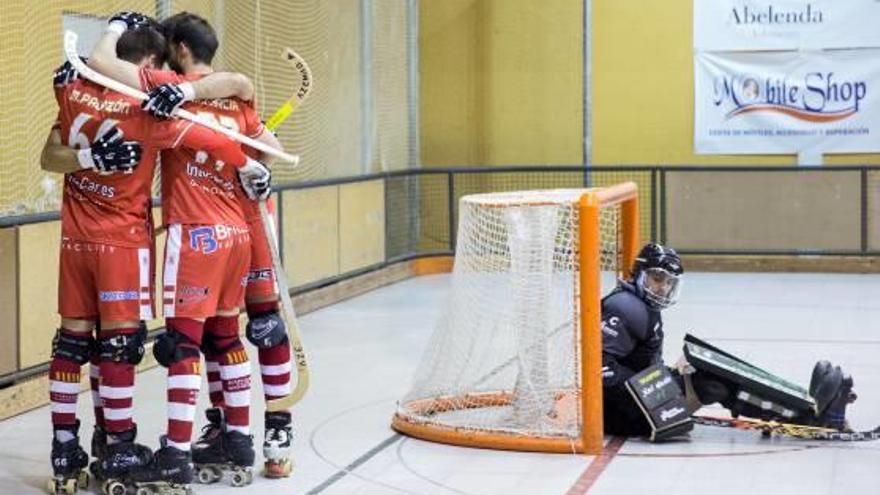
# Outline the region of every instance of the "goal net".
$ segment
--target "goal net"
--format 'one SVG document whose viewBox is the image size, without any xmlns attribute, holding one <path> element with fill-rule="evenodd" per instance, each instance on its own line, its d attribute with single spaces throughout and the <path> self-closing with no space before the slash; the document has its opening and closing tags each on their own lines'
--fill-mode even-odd
<svg viewBox="0 0 880 495">
<path fill-rule="evenodd" d="M 575 189 L 480 194 L 461 198 L 455 260 L 449 299 L 416 374 L 412 389 L 400 402 L 392 426 L 409 435 L 440 442 L 490 448 L 568 452 L 594 451 L 601 447 L 601 338 L 599 332 L 599 299 L 631 265 L 638 237 L 636 185 L 628 183 L 605 189 Z"/>
</svg>

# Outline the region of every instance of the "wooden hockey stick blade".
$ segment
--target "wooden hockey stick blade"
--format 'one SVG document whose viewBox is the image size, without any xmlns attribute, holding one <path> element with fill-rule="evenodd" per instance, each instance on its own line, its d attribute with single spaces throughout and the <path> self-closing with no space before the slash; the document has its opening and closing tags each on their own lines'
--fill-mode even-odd
<svg viewBox="0 0 880 495">
<path fill-rule="evenodd" d="M 283 54 L 283 58 L 291 64 L 300 76 L 299 86 L 294 94 L 286 102 L 281 105 L 268 120 L 266 125 L 269 130 L 273 131 L 279 127 L 299 105 L 303 103 L 312 90 L 313 84 L 312 73 L 308 65 L 303 58 L 298 55 L 293 49 L 286 48 Z"/>
<path fill-rule="evenodd" d="M 87 66 L 78 55 L 77 50 L 78 36 L 72 31 L 65 31 L 64 46 L 66 57 L 77 71 L 85 78 L 95 83 L 122 94 L 142 101 L 147 99 L 147 95 L 138 89 L 133 88 L 101 74 Z M 268 145 L 238 133 L 207 119 L 203 119 L 182 108 L 175 111 L 174 116 L 182 118 L 221 133 L 233 140 L 251 147 L 285 161 L 297 164 L 300 157 L 276 149 Z"/>
<path fill-rule="evenodd" d="M 291 300 L 286 276 L 279 256 L 276 232 L 265 201 L 260 201 L 258 204 L 263 227 L 272 257 L 273 266 L 283 308 L 291 349 L 297 370 L 297 382 L 293 391 L 287 396 L 277 399 L 267 401 L 267 411 L 279 411 L 288 409 L 301 400 L 309 387 L 310 379 L 309 370 L 303 345 L 293 305 Z"/>
</svg>

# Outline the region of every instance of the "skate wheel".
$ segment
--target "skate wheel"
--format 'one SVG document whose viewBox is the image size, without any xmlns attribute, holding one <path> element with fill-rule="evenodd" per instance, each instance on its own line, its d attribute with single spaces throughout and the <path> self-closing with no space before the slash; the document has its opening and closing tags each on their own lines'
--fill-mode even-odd
<svg viewBox="0 0 880 495">
<path fill-rule="evenodd" d="M 152 494 L 151 490 L 145 487 L 137 487 L 136 491 L 136 495 L 152 495 Z"/>
<path fill-rule="evenodd" d="M 57 484 L 55 479 L 51 479 L 47 481 L 47 483 L 46 488 L 48 492 L 49 493 L 53 495 L 57 494 Z"/>
<path fill-rule="evenodd" d="M 77 491 L 78 487 L 77 483 L 79 479 L 73 478 L 65 480 L 63 488 L 64 493 L 68 495 L 74 495 Z"/>
<path fill-rule="evenodd" d="M 264 476 L 268 478 L 281 478 L 288 477 L 292 471 L 292 462 L 290 459 L 286 459 L 280 462 L 266 462 L 264 469 Z"/>
<path fill-rule="evenodd" d="M 216 482 L 220 477 L 218 473 L 213 469 L 206 467 L 200 467 L 197 471 L 196 475 L 198 483 L 205 484 L 210 484 Z"/>
<path fill-rule="evenodd" d="M 231 481 L 231 485 L 234 487 L 240 487 L 248 485 L 252 482 L 252 473 L 245 471 L 237 471 L 232 474 Z"/>
<path fill-rule="evenodd" d="M 85 489 L 89 486 L 90 480 L 90 475 L 88 471 L 83 470 L 79 472 L 77 479 L 80 489 Z"/>
<path fill-rule="evenodd" d="M 103 491 L 105 495 L 126 495 L 126 486 L 122 483 L 118 481 L 110 481 L 105 484 Z"/>
</svg>

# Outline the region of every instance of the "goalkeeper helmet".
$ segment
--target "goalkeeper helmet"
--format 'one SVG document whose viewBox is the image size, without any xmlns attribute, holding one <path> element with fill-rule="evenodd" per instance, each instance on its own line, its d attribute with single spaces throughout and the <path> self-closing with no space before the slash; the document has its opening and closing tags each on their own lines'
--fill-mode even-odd
<svg viewBox="0 0 880 495">
<path fill-rule="evenodd" d="M 659 310 L 665 309 L 676 303 L 679 295 L 682 282 L 681 278 L 684 272 L 680 258 L 674 249 L 650 242 L 642 248 L 635 260 L 633 268 L 633 279 L 643 298 L 652 308 Z"/>
</svg>

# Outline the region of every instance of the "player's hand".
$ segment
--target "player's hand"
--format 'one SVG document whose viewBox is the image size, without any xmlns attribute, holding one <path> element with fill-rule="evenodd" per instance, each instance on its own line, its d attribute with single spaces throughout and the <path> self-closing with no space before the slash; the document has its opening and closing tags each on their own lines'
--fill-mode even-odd
<svg viewBox="0 0 880 495">
<path fill-rule="evenodd" d="M 147 16 L 138 12 L 128 11 L 122 11 L 115 14 L 108 20 L 108 29 L 116 32 L 121 35 L 124 31 L 146 26 L 150 25 L 151 19 Z"/>
<path fill-rule="evenodd" d="M 242 187 L 249 198 L 255 201 L 267 200 L 271 193 L 271 174 L 268 168 L 258 161 L 248 158 L 247 163 L 237 170 Z"/>
<path fill-rule="evenodd" d="M 171 117 L 178 108 L 186 102 L 192 100 L 194 96 L 194 91 L 190 83 L 183 83 L 179 85 L 171 84 L 164 84 L 155 88 L 148 93 L 148 98 L 142 102 L 141 107 L 146 111 L 155 117 L 161 119 L 167 119 Z"/>
<path fill-rule="evenodd" d="M 138 142 L 124 141 L 124 134 L 119 128 L 114 126 L 92 143 L 91 147 L 80 150 L 78 156 L 80 166 L 85 169 L 93 169 L 99 172 L 109 173 L 116 172 L 131 172 L 140 162 L 142 155 L 142 147 Z"/>
<path fill-rule="evenodd" d="M 53 83 L 56 88 L 63 87 L 73 82 L 79 78 L 79 74 L 78 72 L 69 61 L 65 61 L 61 66 L 56 69 L 53 78 Z M 82 58 L 83 62 L 87 62 L 87 58 Z"/>
</svg>

